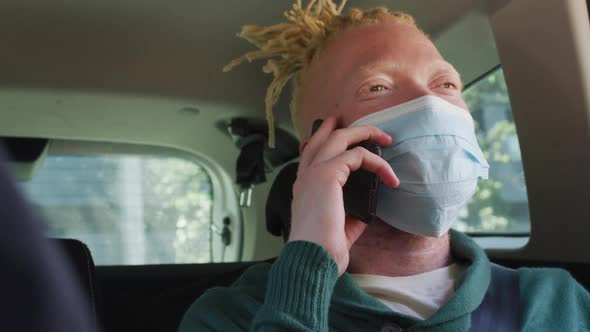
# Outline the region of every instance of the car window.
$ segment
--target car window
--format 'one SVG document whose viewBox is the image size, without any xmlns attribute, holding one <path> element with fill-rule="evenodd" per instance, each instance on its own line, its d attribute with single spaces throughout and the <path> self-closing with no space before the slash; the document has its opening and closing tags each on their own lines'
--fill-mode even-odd
<svg viewBox="0 0 590 332">
<path fill-rule="evenodd" d="M 171 150 L 162 155 L 162 149 L 145 149 L 140 153 L 134 153 L 124 145 L 108 144 L 100 145 L 94 144 L 88 153 L 84 152 L 85 143 L 53 142 L 41 166 L 30 180 L 21 183 L 23 189 L 47 224 L 47 232 L 50 237 L 79 239 L 88 245 L 97 265 L 124 265 L 182 263 L 201 263 L 212 262 L 214 254 L 212 240 L 224 231 L 230 231 L 224 223 L 215 225 L 213 215 L 215 199 L 211 174 L 197 158 L 189 158 L 188 154 Z M 68 153 L 68 147 L 75 147 L 74 153 Z M 55 144 L 62 145 L 56 152 Z"/>
<path fill-rule="evenodd" d="M 454 228 L 473 234 L 526 234 L 530 233 L 530 220 L 526 187 L 519 143 L 507 89 L 502 69 L 498 68 L 480 79 L 464 90 L 464 97 L 476 123 L 476 132 L 479 143 L 490 165 L 489 179 L 480 181 L 477 191 L 468 206 L 462 211 L 460 220 Z"/>
</svg>

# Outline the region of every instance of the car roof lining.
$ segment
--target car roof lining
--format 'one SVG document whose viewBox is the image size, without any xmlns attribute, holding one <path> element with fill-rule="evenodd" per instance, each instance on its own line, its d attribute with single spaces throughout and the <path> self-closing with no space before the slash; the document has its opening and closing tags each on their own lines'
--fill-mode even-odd
<svg viewBox="0 0 590 332">
<path fill-rule="evenodd" d="M 264 93 L 270 77 L 260 71 L 261 63 L 240 66 L 230 73 L 222 74 L 221 69 L 227 61 L 253 48 L 248 43 L 235 37 L 243 23 L 266 24 L 282 21 L 281 12 L 289 7 L 290 2 L 270 2 L 262 0 L 201 2 L 128 0 L 124 1 L 107 0 L 91 4 L 72 2 L 48 2 L 37 0 L 25 4 L 17 0 L 3 1 L 0 17 L 10 35 L 0 36 L 5 43 L 1 68 L 0 86 L 15 89 L 43 89 L 123 96 L 157 96 L 179 100 L 189 100 L 199 105 L 214 105 L 229 104 L 239 109 L 242 115 L 262 117 Z M 437 0 L 417 1 L 396 1 L 395 6 L 414 15 L 425 32 L 432 36 L 444 55 L 456 66 L 467 83 L 498 63 L 491 34 L 480 11 L 471 0 L 461 0 L 443 4 Z M 390 3 L 386 1 L 355 0 L 347 5 L 366 8 Z M 281 122 L 288 123 L 287 98 L 283 97 L 277 108 Z M 482 50 L 477 56 L 469 56 L 465 45 L 456 44 L 452 40 L 469 40 L 470 48 Z M 216 108 L 200 107 L 203 112 L 219 112 Z M 57 104 L 54 111 L 59 112 L 61 107 Z M 26 71 L 35 75 L 23 75 Z"/>
</svg>

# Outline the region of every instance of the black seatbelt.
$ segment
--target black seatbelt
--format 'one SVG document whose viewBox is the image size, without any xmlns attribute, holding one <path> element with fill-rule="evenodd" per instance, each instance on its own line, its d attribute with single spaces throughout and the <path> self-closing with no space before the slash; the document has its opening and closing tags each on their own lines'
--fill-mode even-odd
<svg viewBox="0 0 590 332">
<path fill-rule="evenodd" d="M 490 285 L 482 302 L 478 308 L 471 314 L 471 326 L 470 331 L 485 332 L 490 332 L 494 331 L 503 332 L 519 331 L 520 325 L 520 311 L 519 281 L 518 272 L 512 269 L 506 268 L 496 264 L 491 264 L 491 278 Z"/>
</svg>

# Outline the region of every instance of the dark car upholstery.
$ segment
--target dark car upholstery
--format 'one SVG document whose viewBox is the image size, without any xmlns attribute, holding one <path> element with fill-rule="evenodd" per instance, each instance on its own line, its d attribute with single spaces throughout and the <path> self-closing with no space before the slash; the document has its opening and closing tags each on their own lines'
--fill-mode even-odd
<svg viewBox="0 0 590 332">
<path fill-rule="evenodd" d="M 87 302 L 93 316 L 91 317 L 96 324 L 99 320 L 100 314 L 100 303 L 98 287 L 96 281 L 95 265 L 89 248 L 81 241 L 73 239 L 52 239 L 56 246 L 56 247 L 61 248 L 77 277 L 82 294 L 84 298 Z"/>
</svg>

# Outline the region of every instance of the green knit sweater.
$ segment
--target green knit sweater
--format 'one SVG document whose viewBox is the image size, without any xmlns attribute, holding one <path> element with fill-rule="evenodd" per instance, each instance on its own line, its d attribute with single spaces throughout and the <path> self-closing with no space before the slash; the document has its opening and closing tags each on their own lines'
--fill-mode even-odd
<svg viewBox="0 0 590 332">
<path fill-rule="evenodd" d="M 208 291 L 195 302 L 186 313 L 179 329 L 179 332 L 206 331 L 389 331 L 467 331 L 470 326 L 470 315 L 482 301 L 490 282 L 490 263 L 483 250 L 467 236 L 459 232 L 451 231 L 451 248 L 454 259 L 466 267 L 459 281 L 455 293 L 443 307 L 426 321 L 396 313 L 360 289 L 349 274 L 345 273 L 339 279 L 336 264 L 326 250 L 316 244 L 300 241 L 287 244 L 274 264 L 263 263 L 251 267 L 229 288 L 214 288 Z M 522 312 L 521 331 L 590 331 L 590 294 L 572 278 L 568 272 L 558 269 L 538 269 L 522 268 L 518 270 L 520 281 L 520 297 Z"/>
</svg>

